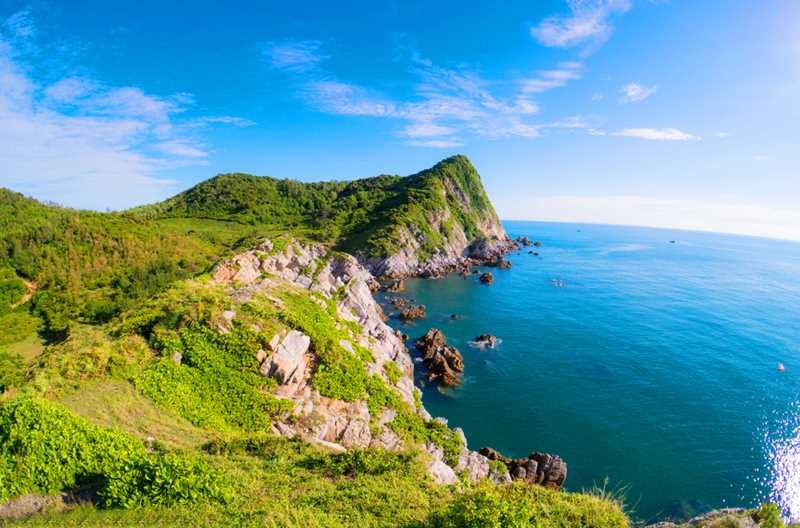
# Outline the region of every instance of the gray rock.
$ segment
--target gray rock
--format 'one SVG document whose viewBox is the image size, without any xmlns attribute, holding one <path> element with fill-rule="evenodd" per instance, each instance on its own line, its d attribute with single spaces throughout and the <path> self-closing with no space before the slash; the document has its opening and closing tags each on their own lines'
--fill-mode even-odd
<svg viewBox="0 0 800 528">
<path fill-rule="evenodd" d="M 307 364 L 306 353 L 310 345 L 310 337 L 292 329 L 274 348 L 274 352 L 262 365 L 261 371 L 264 375 L 272 377 L 277 380 L 279 384 L 286 385 L 298 381 L 303 376 Z M 274 337 L 270 344 L 274 343 Z"/>
</svg>

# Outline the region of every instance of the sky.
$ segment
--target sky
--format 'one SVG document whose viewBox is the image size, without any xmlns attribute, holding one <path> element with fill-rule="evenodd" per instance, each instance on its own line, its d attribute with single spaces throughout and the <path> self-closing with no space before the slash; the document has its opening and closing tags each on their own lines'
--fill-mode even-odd
<svg viewBox="0 0 800 528">
<path fill-rule="evenodd" d="M 791 0 L 510 0 L 500 3 L 480 1 L 217 2 L 0 0 L 0 185 L 39 199 L 78 208 L 114 210 L 163 199 L 220 172 L 241 172 L 307 181 L 352 179 L 383 174 L 413 174 L 453 154 L 466 154 L 474 163 L 501 218 L 626 224 L 728 232 L 800 240 L 800 1 Z"/>
</svg>

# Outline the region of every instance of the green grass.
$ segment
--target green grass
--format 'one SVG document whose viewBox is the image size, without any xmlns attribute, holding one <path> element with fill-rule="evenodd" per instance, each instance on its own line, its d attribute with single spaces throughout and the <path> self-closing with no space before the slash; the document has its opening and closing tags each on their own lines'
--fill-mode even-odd
<svg viewBox="0 0 800 528">
<path fill-rule="evenodd" d="M 163 407 L 159 407 L 136 390 L 132 384 L 123 380 L 106 379 L 91 382 L 62 396 L 58 400 L 64 407 L 98 425 L 126 432 L 143 440 L 153 441 L 170 448 L 188 448 L 201 446 L 218 433 L 198 428 L 187 420 Z"/>
</svg>

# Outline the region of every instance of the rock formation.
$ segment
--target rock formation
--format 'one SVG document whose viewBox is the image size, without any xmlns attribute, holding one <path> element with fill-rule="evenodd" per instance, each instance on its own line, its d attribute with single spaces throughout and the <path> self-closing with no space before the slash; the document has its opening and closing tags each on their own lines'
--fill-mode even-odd
<svg viewBox="0 0 800 528">
<path fill-rule="evenodd" d="M 496 348 L 498 341 L 496 336 L 489 334 L 482 334 L 474 338 L 473 342 L 477 346 L 481 348 Z"/>
<path fill-rule="evenodd" d="M 426 309 L 424 305 L 407 305 L 400 310 L 399 317 L 404 320 L 410 320 L 421 319 L 425 318 L 426 314 Z"/>
<path fill-rule="evenodd" d="M 480 275 L 479 279 L 481 283 L 486 284 L 492 284 L 494 281 L 494 277 L 492 273 L 488 272 L 484 272 L 484 273 Z"/>
<path fill-rule="evenodd" d="M 461 374 L 464 370 L 463 357 L 457 349 L 447 344 L 446 339 L 442 332 L 436 328 L 431 328 L 426 334 L 415 342 L 415 346 L 421 352 L 428 374 L 428 381 L 437 381 L 445 386 L 456 386 L 461 384 Z"/>
<path fill-rule="evenodd" d="M 484 447 L 478 452 L 490 460 L 502 462 L 508 468 L 511 478 L 515 480 L 522 480 L 533 484 L 537 484 L 554 489 L 560 488 L 566 480 L 567 474 L 567 465 L 560 457 L 544 453 L 533 452 L 526 458 L 513 459 L 505 457 L 492 448 Z"/>
</svg>

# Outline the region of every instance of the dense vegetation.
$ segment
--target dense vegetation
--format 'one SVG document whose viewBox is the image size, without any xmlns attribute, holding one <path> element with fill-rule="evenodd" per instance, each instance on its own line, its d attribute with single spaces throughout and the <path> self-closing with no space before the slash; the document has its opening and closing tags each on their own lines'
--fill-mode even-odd
<svg viewBox="0 0 800 528">
<path fill-rule="evenodd" d="M 457 221 L 470 238 L 479 236 L 479 221 L 496 216 L 470 161 L 459 155 L 411 177 L 382 176 L 349 182 L 304 183 L 242 174 L 219 175 L 165 201 L 119 213 L 98 213 L 45 205 L 8 190 L 0 189 L 0 318 L 26 290 L 26 279 L 33 295 L 33 313 L 42 320 L 41 332 L 54 341 L 65 339 L 71 320 L 92 324 L 106 323 L 119 313 L 162 291 L 175 281 L 196 275 L 211 266 L 219 257 L 250 244 L 259 238 L 287 232 L 322 241 L 352 253 L 384 256 L 395 252 L 403 243 L 404 230 L 417 234 L 423 243 L 420 251 L 423 259 L 442 246 Z M 430 215 L 436 211 L 448 212 L 450 219 L 435 230 L 430 224 Z"/>
</svg>

